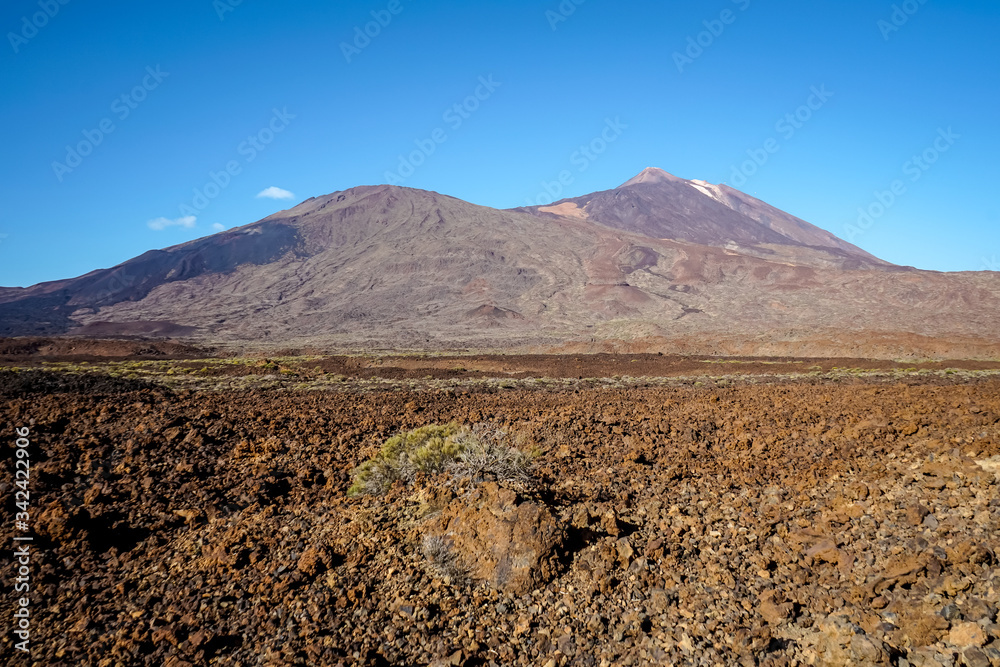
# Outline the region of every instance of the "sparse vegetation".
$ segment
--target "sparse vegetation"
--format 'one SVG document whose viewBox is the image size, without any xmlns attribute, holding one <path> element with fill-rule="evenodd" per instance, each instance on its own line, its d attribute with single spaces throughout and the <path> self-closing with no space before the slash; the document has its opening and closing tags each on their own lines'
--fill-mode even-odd
<svg viewBox="0 0 1000 667">
<path fill-rule="evenodd" d="M 476 425 L 473 429 L 464 431 L 459 434 L 462 448 L 455 460 L 448 465 L 447 471 L 455 482 L 468 479 L 473 484 L 488 480 L 521 484 L 527 484 L 531 482 L 530 467 L 530 457 L 513 443 L 510 435 L 503 430 L 483 425 Z"/>
<path fill-rule="evenodd" d="M 720 364 L 723 373 L 669 372 L 663 375 L 596 375 L 580 372 L 581 377 L 554 377 L 543 374 L 531 377 L 509 377 L 509 371 L 498 368 L 477 369 L 476 375 L 453 377 L 417 374 L 399 377 L 397 368 L 390 366 L 381 376 L 366 365 L 370 357 L 355 355 L 351 357 L 293 356 L 249 356 L 224 358 L 111 360 L 85 363 L 81 361 L 44 359 L 31 364 L 9 363 L 4 366 L 10 371 L 33 369 L 72 375 L 99 375 L 144 381 L 175 390 L 222 391 L 265 389 L 285 391 L 332 391 L 362 394 L 390 389 L 407 389 L 419 392 L 466 389 L 499 392 L 526 390 L 558 391 L 567 388 L 624 388 L 658 386 L 703 386 L 712 383 L 720 387 L 736 382 L 813 381 L 820 379 L 862 378 L 874 381 L 893 382 L 905 377 L 939 377 L 946 380 L 986 378 L 1000 376 L 994 362 L 983 362 L 983 368 L 898 367 L 894 368 L 810 366 L 804 363 L 796 368 L 797 361 L 786 361 L 788 366 L 779 370 L 774 361 L 764 360 L 755 366 L 753 361 L 734 359 L 692 359 L 691 364 Z M 771 373 L 762 372 L 769 364 L 776 369 Z M 746 370 L 736 364 L 750 364 Z M 461 364 L 468 371 L 471 365 Z M 435 355 L 420 355 L 429 359 Z"/>
<path fill-rule="evenodd" d="M 422 539 L 421 550 L 429 566 L 433 573 L 439 576 L 448 578 L 455 583 L 464 579 L 465 574 L 452 550 L 452 546 L 447 538 L 436 535 L 427 535 Z"/>
<path fill-rule="evenodd" d="M 530 458 L 514 444 L 509 434 L 502 430 L 480 424 L 470 428 L 451 423 L 446 425 L 427 425 L 387 439 L 378 454 L 355 470 L 353 483 L 348 492 L 352 496 L 362 494 L 376 495 L 384 493 L 398 480 L 408 484 L 413 482 L 419 473 L 432 474 L 448 473 L 453 484 L 466 479 L 474 484 L 487 480 L 527 484 L 530 480 Z"/>
<path fill-rule="evenodd" d="M 456 423 L 444 425 L 429 425 L 396 435 L 386 440 L 378 454 L 355 470 L 355 480 L 349 491 L 349 495 L 384 493 L 398 479 L 410 484 L 419 472 L 434 474 L 443 472 L 446 466 L 457 457 L 463 445 L 456 437 L 461 429 Z"/>
</svg>

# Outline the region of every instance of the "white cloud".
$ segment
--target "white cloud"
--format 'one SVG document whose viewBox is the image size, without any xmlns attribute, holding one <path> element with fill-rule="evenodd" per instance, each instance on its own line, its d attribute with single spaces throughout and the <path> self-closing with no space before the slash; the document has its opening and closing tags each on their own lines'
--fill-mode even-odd
<svg viewBox="0 0 1000 667">
<path fill-rule="evenodd" d="M 175 219 L 170 219 L 162 217 L 151 220 L 147 223 L 150 229 L 157 230 L 163 230 L 169 227 L 178 226 L 186 228 L 191 228 L 195 227 L 197 218 L 194 216 L 186 216 Z"/>
<path fill-rule="evenodd" d="M 226 229 L 225 226 L 220 223 L 214 223 L 212 226 L 213 230 L 219 231 L 223 231 Z"/>
<path fill-rule="evenodd" d="M 257 198 L 286 199 L 294 199 L 295 195 L 291 192 L 277 187 L 272 186 L 264 190 L 255 196 Z"/>
</svg>

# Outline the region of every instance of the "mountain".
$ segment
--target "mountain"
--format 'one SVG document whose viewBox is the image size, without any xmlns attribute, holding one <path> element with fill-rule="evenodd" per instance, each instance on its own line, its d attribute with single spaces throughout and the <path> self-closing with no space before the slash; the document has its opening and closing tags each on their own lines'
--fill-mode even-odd
<svg viewBox="0 0 1000 667">
<path fill-rule="evenodd" d="M 744 251 L 754 254 L 771 251 L 797 254 L 800 261 L 809 256 L 842 268 L 890 268 L 888 264 L 828 232 L 725 185 L 713 185 L 703 181 L 688 181 L 672 175 L 661 169 L 648 168 L 616 189 L 558 201 L 551 205 L 516 209 L 538 215 L 583 217 L 611 227 L 661 239 L 671 239 Z"/>
<path fill-rule="evenodd" d="M 701 353 L 1000 356 L 1000 275 L 989 273 L 940 274 L 891 265 L 807 223 L 730 188 L 677 178 L 650 168 L 618 188 L 531 209 L 496 210 L 432 192 L 383 185 L 358 187 L 313 199 L 252 224 L 165 249 L 151 251 L 115 267 L 33 287 L 0 289 L 0 335 L 154 336 L 217 344 L 324 348 L 487 348 L 677 350 Z"/>
</svg>

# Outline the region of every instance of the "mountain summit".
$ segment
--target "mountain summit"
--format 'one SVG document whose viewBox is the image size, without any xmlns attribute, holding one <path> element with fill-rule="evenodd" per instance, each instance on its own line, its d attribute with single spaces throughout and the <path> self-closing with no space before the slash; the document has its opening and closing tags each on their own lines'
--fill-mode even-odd
<svg viewBox="0 0 1000 667">
<path fill-rule="evenodd" d="M 940 274 L 890 265 L 812 225 L 731 188 L 683 179 L 649 168 L 620 187 L 539 207 L 501 211 L 436 193 L 386 185 L 358 187 L 309 200 L 257 222 L 169 248 L 150 251 L 120 265 L 70 279 L 21 288 L 0 288 L 0 335 L 167 336 L 202 342 L 274 347 L 369 348 L 488 348 L 601 349 L 612 341 L 628 341 L 628 349 L 667 349 L 701 353 L 887 355 L 1000 354 L 1000 276 L 990 273 Z"/>
<path fill-rule="evenodd" d="M 637 175 L 619 187 L 621 188 L 628 187 L 633 185 L 645 183 L 683 182 L 683 180 L 659 168 L 650 167 L 645 169 Z"/>
<path fill-rule="evenodd" d="M 647 168 L 618 188 L 559 201 L 551 205 L 519 209 L 537 214 L 576 215 L 616 228 L 657 238 L 679 240 L 700 244 L 738 249 L 757 255 L 762 247 L 772 254 L 779 251 L 800 262 L 813 261 L 846 268 L 889 267 L 886 263 L 828 232 L 725 185 L 713 185 L 701 180 L 687 181 L 658 168 Z"/>
</svg>

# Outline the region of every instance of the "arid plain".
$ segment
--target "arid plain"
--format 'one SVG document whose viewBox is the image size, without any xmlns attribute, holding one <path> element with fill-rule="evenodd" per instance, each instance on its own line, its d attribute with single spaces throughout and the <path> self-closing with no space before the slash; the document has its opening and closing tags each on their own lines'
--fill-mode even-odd
<svg viewBox="0 0 1000 667">
<path fill-rule="evenodd" d="M 896 363 L 887 361 L 600 355 L 534 357 L 348 356 L 213 357 L 180 345 L 87 342 L 80 356 L 49 340 L 36 344 L 6 344 L 1 380 L 4 425 L 29 426 L 36 453 L 32 459 L 36 665 L 354 665 L 623 665 L 627 664 L 752 665 L 998 665 L 1000 577 L 1000 364 L 985 362 Z M 528 458 L 529 481 L 458 480 L 448 471 L 397 481 L 380 494 L 348 495 L 356 471 L 392 434 L 449 422 L 500 428 Z M 13 478 L 12 460 L 4 458 L 4 479 Z M 12 567 L 12 553 L 3 552 L 0 566 Z"/>
</svg>

